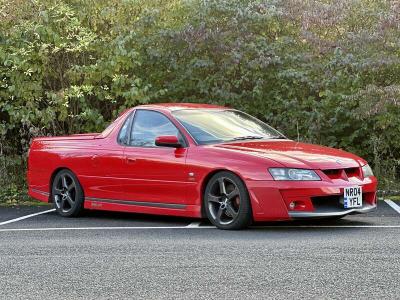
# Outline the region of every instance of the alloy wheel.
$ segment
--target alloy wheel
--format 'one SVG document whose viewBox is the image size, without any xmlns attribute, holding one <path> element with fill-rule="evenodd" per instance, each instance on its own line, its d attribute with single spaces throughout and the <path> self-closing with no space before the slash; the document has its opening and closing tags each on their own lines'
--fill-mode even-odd
<svg viewBox="0 0 400 300">
<path fill-rule="evenodd" d="M 71 211 L 75 207 L 77 199 L 77 188 L 75 180 L 67 173 L 65 173 L 56 180 L 53 192 L 54 202 L 58 210 L 63 211 L 61 212 L 67 213 Z"/>
<path fill-rule="evenodd" d="M 228 225 L 234 222 L 238 216 L 241 202 L 239 189 L 235 182 L 229 178 L 225 177 L 219 177 L 212 183 L 211 188 L 207 196 L 208 206 L 209 211 L 213 219 L 217 222 L 222 225 Z"/>
</svg>

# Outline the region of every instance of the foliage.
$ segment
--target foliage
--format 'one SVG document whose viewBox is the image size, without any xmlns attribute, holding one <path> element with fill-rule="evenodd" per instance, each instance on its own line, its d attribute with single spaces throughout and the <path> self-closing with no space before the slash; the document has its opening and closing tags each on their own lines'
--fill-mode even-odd
<svg viewBox="0 0 400 300">
<path fill-rule="evenodd" d="M 0 152 L 6 155 L 26 153 L 30 140 L 37 135 L 50 135 L 76 132 L 99 131 L 124 108 L 146 102 L 208 102 L 223 104 L 247 111 L 266 121 L 292 138 L 345 149 L 356 153 L 368 159 L 385 184 L 392 184 L 400 177 L 400 109 L 400 5 L 398 1 L 372 0 L 119 0 L 102 1 L 98 0 L 1 0 L 0 13 Z"/>
<path fill-rule="evenodd" d="M 0 203 L 11 205 L 29 201 L 24 173 L 25 160 L 19 156 L 0 156 L 0 184 L 1 188 L 0 191 Z"/>
</svg>

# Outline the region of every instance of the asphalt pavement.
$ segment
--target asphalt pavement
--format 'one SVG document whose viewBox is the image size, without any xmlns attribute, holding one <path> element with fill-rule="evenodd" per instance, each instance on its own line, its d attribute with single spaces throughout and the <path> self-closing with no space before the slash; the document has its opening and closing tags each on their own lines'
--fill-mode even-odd
<svg viewBox="0 0 400 300">
<path fill-rule="evenodd" d="M 400 299 L 400 214 L 382 200 L 377 211 L 364 215 L 351 215 L 339 221 L 290 222 L 257 224 L 249 229 L 240 231 L 224 231 L 216 229 L 204 220 L 95 211 L 87 212 L 82 218 L 61 218 L 49 207 L 0 208 L 0 299 L 218 299 Z"/>
</svg>

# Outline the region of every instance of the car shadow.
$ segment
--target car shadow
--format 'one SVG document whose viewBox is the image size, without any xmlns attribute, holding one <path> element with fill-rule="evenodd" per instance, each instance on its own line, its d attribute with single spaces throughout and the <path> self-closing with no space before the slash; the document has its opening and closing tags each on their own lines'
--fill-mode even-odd
<svg viewBox="0 0 400 300">
<path fill-rule="evenodd" d="M 273 228 L 277 228 L 281 227 L 283 228 L 294 227 L 292 228 L 311 227 L 315 226 L 317 227 L 321 227 L 325 226 L 329 228 L 333 226 L 338 227 L 343 226 L 344 228 L 347 226 L 366 226 L 377 225 L 371 222 L 365 220 L 343 219 L 338 220 L 324 219 L 314 219 L 310 220 L 302 220 L 280 221 L 256 222 L 252 223 L 248 228 L 269 228 L 267 227 Z M 200 225 L 201 226 L 213 226 L 207 219 L 202 219 Z"/>
<path fill-rule="evenodd" d="M 291 226 L 289 227 L 308 226 L 325 226 L 329 227 L 334 226 L 362 226 L 375 225 L 369 221 L 349 219 L 350 220 L 342 219 L 338 220 L 324 219 L 314 219 L 312 220 L 298 220 L 288 221 L 266 222 L 259 222 L 252 224 L 252 227 L 277 227 L 281 226 L 282 227 L 286 227 Z"/>
<path fill-rule="evenodd" d="M 150 223 L 149 225 L 156 223 L 162 223 L 166 225 L 175 225 L 177 224 L 185 226 L 197 221 L 200 227 L 206 227 L 213 226 L 209 220 L 205 219 L 187 218 L 185 217 L 173 216 L 155 215 L 125 212 L 102 211 L 98 210 L 86 210 L 83 215 L 84 218 L 96 220 L 123 221 L 133 221 L 143 223 Z M 373 223 L 362 219 L 356 219 L 358 220 L 344 218 L 339 220 L 329 219 L 296 220 L 288 221 L 258 222 L 251 224 L 250 228 L 269 228 L 267 227 L 275 228 L 280 227 L 285 228 L 290 227 L 319 226 L 325 226 L 329 227 L 334 226 L 363 226 L 374 225 Z"/>
<path fill-rule="evenodd" d="M 83 218 L 92 219 L 99 219 L 113 221 L 128 221 L 156 223 L 172 223 L 170 224 L 182 223 L 183 225 L 187 225 L 195 221 L 200 221 L 200 219 L 195 220 L 197 219 L 175 216 L 154 215 L 148 214 L 144 214 L 128 212 L 115 212 L 111 211 L 91 210 L 85 210 L 82 215 Z"/>
</svg>

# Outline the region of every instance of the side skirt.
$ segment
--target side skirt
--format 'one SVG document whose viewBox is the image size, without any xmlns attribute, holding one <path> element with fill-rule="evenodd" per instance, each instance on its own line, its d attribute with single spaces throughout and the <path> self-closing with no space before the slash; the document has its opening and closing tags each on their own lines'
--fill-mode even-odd
<svg viewBox="0 0 400 300">
<path fill-rule="evenodd" d="M 47 202 L 48 203 L 50 199 L 50 194 L 47 192 L 42 191 L 34 188 L 29 188 L 28 192 L 29 196 L 30 196 L 35 199 L 43 202 Z"/>
<path fill-rule="evenodd" d="M 103 199 L 99 198 L 85 197 L 84 207 L 85 209 L 102 210 L 141 213 L 163 215 L 183 216 L 192 217 L 201 217 L 200 207 L 195 205 L 190 205 L 170 203 L 147 202 L 141 201 L 116 200 L 114 199 Z"/>
<path fill-rule="evenodd" d="M 93 201 L 94 202 L 111 203 L 129 205 L 143 206 L 150 207 L 168 208 L 179 209 L 185 209 L 187 205 L 181 204 L 168 203 L 148 202 L 140 201 L 122 200 L 106 199 L 98 198 L 86 197 L 85 200 Z"/>
</svg>

